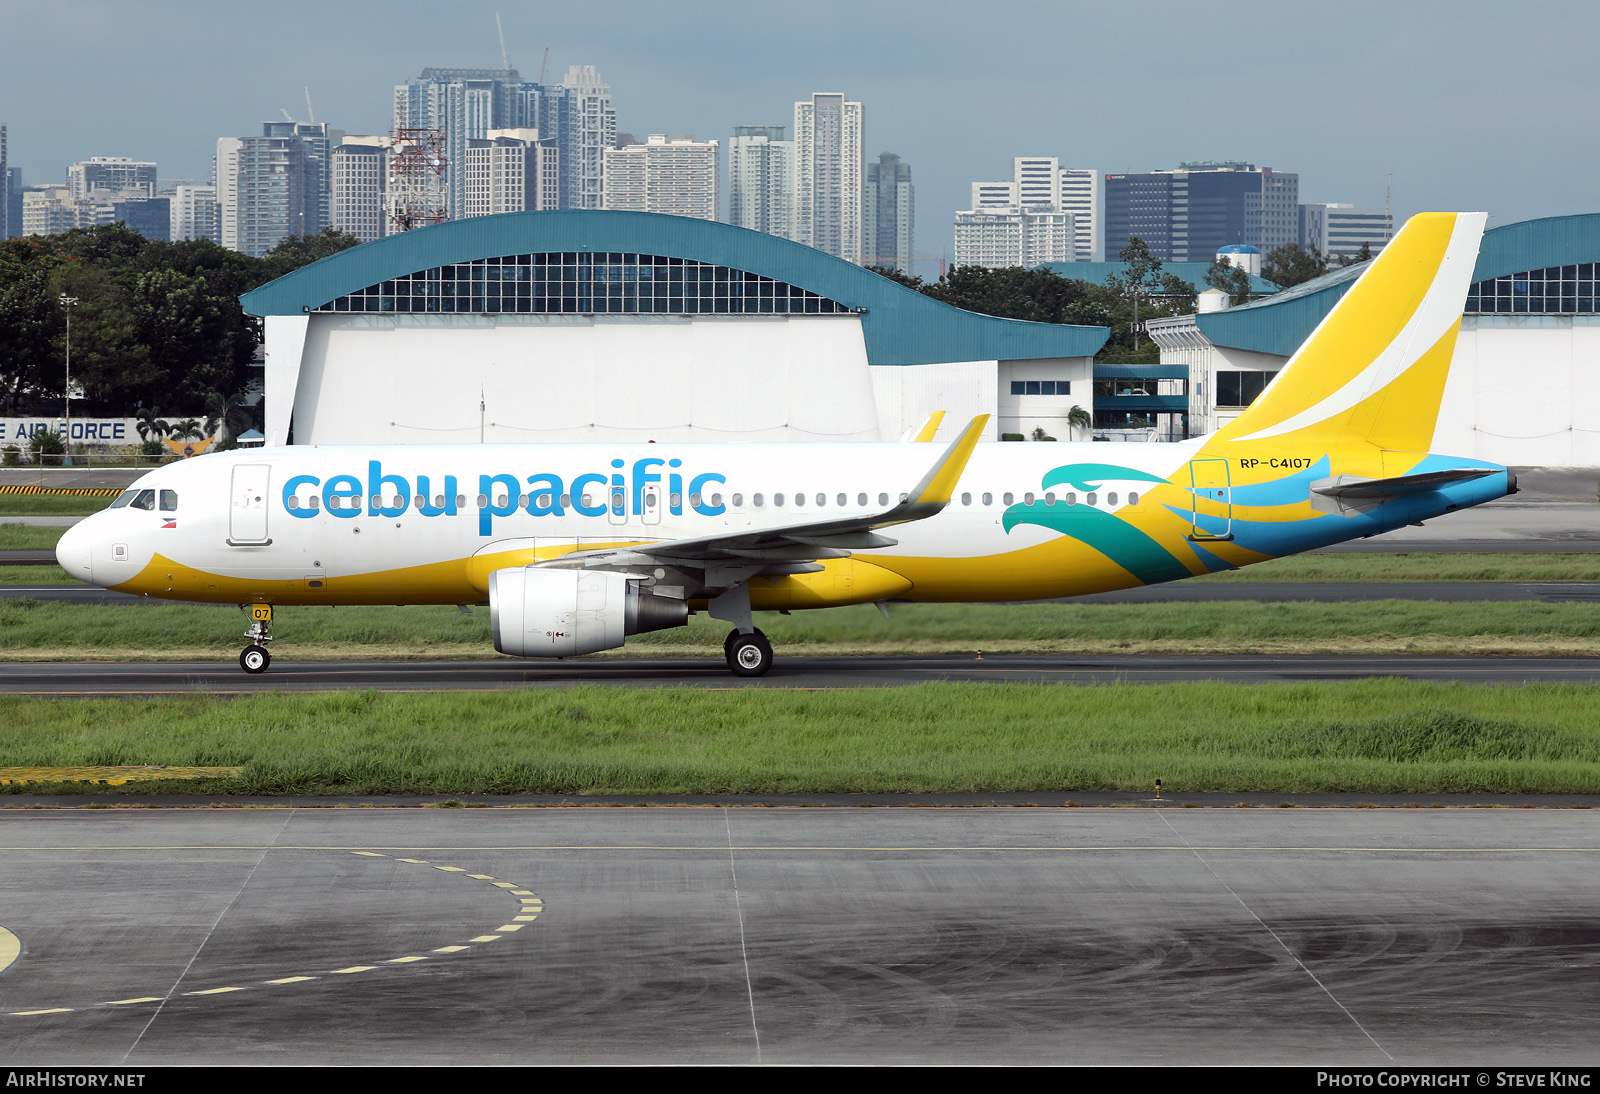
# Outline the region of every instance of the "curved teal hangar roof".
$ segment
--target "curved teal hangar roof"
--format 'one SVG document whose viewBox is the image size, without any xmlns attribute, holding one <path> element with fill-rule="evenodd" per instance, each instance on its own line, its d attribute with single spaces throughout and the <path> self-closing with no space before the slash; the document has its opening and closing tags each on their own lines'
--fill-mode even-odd
<svg viewBox="0 0 1600 1094">
<path fill-rule="evenodd" d="M 1365 269 L 1363 264 L 1342 268 L 1265 299 L 1231 309 L 1196 316 L 1198 328 L 1212 344 L 1291 357 Z M 1547 267 L 1600 261 L 1600 214 L 1584 214 L 1516 222 L 1487 230 L 1482 237 L 1478 259 L 1471 279 L 1473 283 Z"/>
<path fill-rule="evenodd" d="M 247 313 L 259 316 L 304 314 L 348 294 L 396 278 L 443 265 L 511 255 L 563 252 L 621 252 L 687 259 L 753 273 L 802 288 L 859 311 L 868 360 L 871 365 L 906 365 L 966 361 L 1093 356 L 1108 339 L 1108 328 L 1040 323 L 983 316 L 947 305 L 858 266 L 792 241 L 721 223 L 659 214 L 612 211 L 563 210 L 504 214 L 447 222 L 388 237 L 335 254 L 277 279 L 239 298 Z"/>
</svg>

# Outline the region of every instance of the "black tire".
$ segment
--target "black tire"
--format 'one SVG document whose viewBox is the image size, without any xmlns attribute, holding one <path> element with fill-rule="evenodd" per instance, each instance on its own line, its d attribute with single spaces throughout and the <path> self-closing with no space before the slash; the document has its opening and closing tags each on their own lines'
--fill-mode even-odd
<svg viewBox="0 0 1600 1094">
<path fill-rule="evenodd" d="M 727 661 L 732 672 L 739 677 L 758 677 L 766 674 L 772 666 L 774 659 L 771 643 L 758 631 L 748 635 L 738 635 L 728 644 Z"/>
<path fill-rule="evenodd" d="M 271 659 L 270 654 L 266 648 L 260 645 L 250 645 L 240 655 L 239 660 L 240 666 L 245 672 L 253 675 L 264 673 L 270 664 Z"/>
<path fill-rule="evenodd" d="M 740 633 L 736 628 L 725 637 L 724 648 L 725 656 L 730 656 L 734 642 L 739 637 Z M 757 636 L 765 638 L 764 632 L 757 628 L 751 632 Z"/>
</svg>

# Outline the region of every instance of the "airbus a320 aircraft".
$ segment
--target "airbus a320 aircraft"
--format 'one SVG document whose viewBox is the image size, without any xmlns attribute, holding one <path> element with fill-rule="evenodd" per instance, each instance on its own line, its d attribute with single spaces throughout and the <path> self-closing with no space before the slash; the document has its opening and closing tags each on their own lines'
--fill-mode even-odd
<svg viewBox="0 0 1600 1094">
<path fill-rule="evenodd" d="M 299 446 L 207 456 L 158 468 L 62 537 L 56 554 L 69 574 L 108 589 L 168 599 L 239 603 L 253 619 L 239 663 L 249 673 L 266 671 L 273 608 L 308 604 L 489 604 L 495 650 L 520 657 L 569 657 L 622 646 L 629 635 L 680 626 L 699 610 L 733 625 L 725 644 L 728 666 L 741 677 L 767 673 L 774 655 L 751 612 L 907 601 L 1011 601 L 1063 597 L 1187 578 L 1382 532 L 1514 493 L 1515 479 L 1505 466 L 1429 452 L 1485 215 L 1430 213 L 1414 217 L 1369 267 L 1254 404 L 1214 435 L 1168 444 L 978 444 L 988 416 L 976 418 L 942 451 L 926 443 L 393 446 Z"/>
</svg>

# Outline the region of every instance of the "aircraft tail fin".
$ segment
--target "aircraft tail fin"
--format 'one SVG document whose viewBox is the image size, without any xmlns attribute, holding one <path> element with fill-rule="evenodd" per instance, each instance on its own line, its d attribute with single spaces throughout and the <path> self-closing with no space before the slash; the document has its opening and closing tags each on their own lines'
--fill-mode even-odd
<svg viewBox="0 0 1600 1094">
<path fill-rule="evenodd" d="M 1319 445 L 1338 440 L 1361 440 L 1390 451 L 1428 451 L 1432 439 L 1465 300 L 1487 214 L 1483 213 L 1424 213 L 1413 216 L 1366 269 L 1256 401 L 1215 435 L 1218 441 L 1252 442 L 1290 437 Z"/>
</svg>

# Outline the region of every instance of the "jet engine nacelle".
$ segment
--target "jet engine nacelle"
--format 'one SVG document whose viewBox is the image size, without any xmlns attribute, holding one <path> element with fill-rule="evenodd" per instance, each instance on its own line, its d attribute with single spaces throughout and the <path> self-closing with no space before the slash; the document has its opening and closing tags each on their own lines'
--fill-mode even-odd
<svg viewBox="0 0 1600 1094">
<path fill-rule="evenodd" d="M 622 646 L 626 636 L 687 624 L 688 608 L 686 602 L 645 592 L 623 574 L 605 571 L 531 568 L 507 568 L 489 574 L 489 595 L 494 649 L 504 654 L 532 657 L 568 657 Z"/>
</svg>

